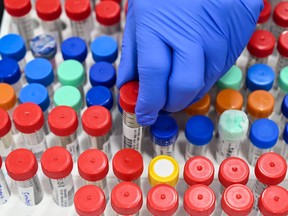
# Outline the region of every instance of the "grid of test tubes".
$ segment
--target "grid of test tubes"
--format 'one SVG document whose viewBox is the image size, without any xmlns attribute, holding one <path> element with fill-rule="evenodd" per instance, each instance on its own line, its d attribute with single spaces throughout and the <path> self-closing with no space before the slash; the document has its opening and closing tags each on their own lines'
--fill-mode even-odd
<svg viewBox="0 0 288 216">
<path fill-rule="evenodd" d="M 177 113 L 160 112 L 156 123 L 149 127 L 142 127 L 136 122 L 135 109 L 139 85 L 137 81 L 128 82 L 119 91 L 115 85 L 121 52 L 121 43 L 127 7 L 127 2 L 123 0 L 92 1 L 86 0 L 20 0 L 4 0 L 5 10 L 1 26 L 0 51 L 0 215 L 103 215 L 107 216 L 120 215 L 160 216 L 205 215 L 233 216 L 240 215 L 288 216 L 288 180 L 287 176 L 288 137 L 288 30 L 288 2 L 277 0 L 264 1 L 265 6 L 258 21 L 257 28 L 244 51 L 235 64 L 200 101 Z"/>
</svg>

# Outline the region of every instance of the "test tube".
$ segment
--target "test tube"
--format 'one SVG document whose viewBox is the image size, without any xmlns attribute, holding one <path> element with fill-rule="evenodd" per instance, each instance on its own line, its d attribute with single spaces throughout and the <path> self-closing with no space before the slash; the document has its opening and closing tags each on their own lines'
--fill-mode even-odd
<svg viewBox="0 0 288 216">
<path fill-rule="evenodd" d="M 50 130 L 55 136 L 56 140 L 55 139 L 56 144 L 65 148 L 69 151 L 72 157 L 75 163 L 77 159 L 79 154 L 79 146 L 77 138 L 77 134 L 76 132 L 78 125 L 78 120 L 77 115 L 74 109 L 70 107 L 66 106 L 58 106 L 51 110 L 48 116 L 48 122 Z"/>
<path fill-rule="evenodd" d="M 7 203 L 7 202 L 11 195 L 11 192 L 9 188 L 6 180 L 2 170 L 1 167 L 2 169 L 2 159 L 0 156 L 0 195 L 1 193 L 0 200 L 0 204 L 4 204 Z M 1 113 L 1 109 L 0 111 Z"/>
<path fill-rule="evenodd" d="M 132 149 L 122 149 L 117 152 L 114 156 L 112 160 L 113 174 L 117 177 L 119 182 L 126 181 L 132 181 L 138 185 L 140 186 L 141 185 L 140 178 L 143 172 L 144 167 L 142 155 L 137 151 Z"/>
<path fill-rule="evenodd" d="M 280 144 L 282 144 L 281 149 L 281 154 L 286 161 L 288 158 L 288 126 L 287 122 L 283 130 L 283 143 Z"/>
<path fill-rule="evenodd" d="M 172 186 L 165 184 L 159 184 L 153 187 L 148 191 L 146 203 L 148 211 L 153 215 L 156 216 L 168 215 L 171 216 L 175 214 L 178 208 L 179 204 L 179 196 L 177 191 Z"/>
<path fill-rule="evenodd" d="M 92 106 L 87 109 L 84 112 L 82 116 L 82 120 L 83 130 L 88 134 L 89 138 L 90 147 L 98 149 L 104 152 L 107 156 L 109 160 L 112 158 L 110 140 L 112 125 L 112 117 L 110 112 L 105 107 L 99 106 Z"/>
<path fill-rule="evenodd" d="M 10 117 L 12 117 L 12 115 L 17 104 L 17 100 L 14 88 L 10 85 L 5 83 L 0 83 L 0 108 L 1 108 L 7 111 Z"/>
<path fill-rule="evenodd" d="M 285 96 L 288 92 L 288 67 L 284 67 L 280 72 L 280 74 L 278 80 L 278 85 L 275 85 L 276 92 L 275 99 L 275 111 L 276 113 L 281 115 L 281 105 L 283 100 Z"/>
<path fill-rule="evenodd" d="M 208 216 L 213 215 L 213 213 L 215 209 L 216 198 L 215 194 L 211 188 L 206 185 L 197 184 L 192 186 L 185 192 L 183 205 L 185 210 L 188 214 L 189 215 L 195 215 Z"/>
<path fill-rule="evenodd" d="M 192 157 L 185 163 L 183 175 L 184 179 L 187 184 L 188 187 L 191 186 L 199 184 L 210 186 L 209 185 L 213 182 L 214 178 L 214 173 L 215 171 L 213 163 L 207 158 L 202 156 L 196 156 Z"/>
<path fill-rule="evenodd" d="M 220 91 L 224 89 L 233 89 L 237 91 L 239 91 L 241 87 L 243 76 L 243 74 L 241 70 L 238 66 L 234 65 L 233 65 L 228 72 L 217 81 L 216 85 L 218 89 L 218 91 Z"/>
<path fill-rule="evenodd" d="M 277 185 L 283 181 L 286 175 L 287 169 L 287 165 L 285 160 L 279 154 L 271 152 L 267 153 L 265 153 L 260 156 L 256 163 L 254 171 L 257 179 L 254 184 L 252 189 L 254 196 L 255 200 L 259 200 L 258 199 L 263 191 L 269 186 L 273 185 Z M 256 212 L 258 211 L 258 207 L 256 201 L 253 208 Z"/>
<path fill-rule="evenodd" d="M 218 126 L 218 130 L 219 136 L 217 144 L 216 157 L 217 162 L 219 163 L 225 159 L 232 156 L 237 156 L 240 146 L 241 141 L 243 141 L 246 137 L 247 132 L 249 124 L 249 122 L 247 116 L 243 111 L 233 110 L 227 110 L 221 115 L 220 120 Z"/>
<path fill-rule="evenodd" d="M 88 91 L 86 95 L 86 103 L 87 107 L 96 106 L 102 106 L 109 110 L 111 110 L 113 106 L 113 96 L 111 90 L 104 86 L 96 86 L 88 90 Z"/>
<path fill-rule="evenodd" d="M 184 110 L 186 114 L 191 116 L 198 115 L 205 115 L 207 116 L 210 109 L 211 98 L 210 98 L 209 94 L 205 94 L 202 99 L 201 99 L 195 103 L 194 103 L 188 107 Z"/>
<path fill-rule="evenodd" d="M 106 200 L 104 192 L 98 187 L 93 185 L 85 185 L 78 189 L 74 197 L 74 204 L 76 212 L 81 216 L 95 215 L 96 216 L 104 216 L 104 212 L 106 207 Z"/>
<path fill-rule="evenodd" d="M 89 149 L 80 154 L 80 155 L 78 159 L 78 171 L 80 176 L 85 180 L 85 184 L 87 185 L 91 184 L 97 186 L 103 190 L 105 194 L 106 199 L 108 200 L 109 196 L 107 181 L 106 177 L 108 173 L 109 169 L 109 162 L 107 156 L 101 151 L 97 149 Z"/>
<path fill-rule="evenodd" d="M 21 148 L 15 150 L 10 153 L 6 159 L 5 164 L 7 172 L 11 179 L 13 179 L 16 183 L 19 195 L 22 202 L 29 206 L 34 206 L 40 203 L 43 198 L 43 193 L 41 185 L 39 179 L 37 175 L 38 165 L 37 161 L 34 155 L 31 151 L 26 149 Z"/>
<path fill-rule="evenodd" d="M 44 116 L 42 110 L 39 106 L 34 103 L 29 102 L 25 102 L 25 103 L 18 105 L 14 111 L 13 116 L 13 121 L 16 128 L 22 135 L 24 143 L 28 149 L 32 151 L 35 155 L 38 160 L 40 159 L 43 153 L 46 149 L 46 147 L 47 149 L 45 136 L 43 127 L 44 123 Z"/>
<path fill-rule="evenodd" d="M 32 38 L 33 38 L 33 27 L 32 20 L 30 14 L 30 12 L 32 8 L 30 0 L 22 0 L 21 2 L 12 0 L 4 0 L 4 6 L 9 15 L 12 17 L 12 21 L 13 23 L 16 27 L 17 31 L 23 38 L 25 42 L 27 50 L 29 47 L 29 43 Z"/>
<path fill-rule="evenodd" d="M 101 36 L 94 39 L 94 40 L 91 44 L 91 49 L 93 60 L 96 62 L 104 61 L 112 64 L 115 62 L 118 56 L 118 48 L 117 41 L 113 38 L 109 36 Z"/>
<path fill-rule="evenodd" d="M 0 120 L 1 118 L 0 125 L 0 159 L 2 158 L 6 158 L 7 156 L 15 146 L 15 143 L 12 134 L 12 125 L 11 120 L 8 114 L 4 109 L 0 108 Z M 1 195 L 1 186 L 0 188 L 0 193 Z M 0 200 L 1 200 L 1 196 L 0 195 Z M 1 165 L 0 168 L 1 170 Z M 1 172 L 0 174 L 1 175 Z M 0 181 L 1 183 L 1 180 Z M 0 202 L 1 204 L 1 201 Z M 0 178 L 1 179 L 1 177 Z"/>
<path fill-rule="evenodd" d="M 200 155 L 205 156 L 207 151 L 207 147 L 213 138 L 214 126 L 212 122 L 208 117 L 199 115 L 197 115 L 192 117 L 187 121 L 185 129 L 185 136 L 188 142 L 187 141 L 186 147 L 185 158 L 187 161 L 190 157 Z"/>
<path fill-rule="evenodd" d="M 286 13 L 287 5 L 288 7 L 288 2 L 279 2 L 274 9 L 273 16 L 273 22 L 274 22 L 271 27 L 271 31 L 277 39 L 278 37 L 279 39 L 280 34 L 284 31 L 288 29 L 288 14 Z"/>
<path fill-rule="evenodd" d="M 276 74 L 278 75 L 282 69 L 288 66 L 288 48 L 287 44 L 288 40 L 288 31 L 283 31 L 279 37 L 277 45 L 277 49 L 279 54 L 279 56 L 276 67 Z"/>
<path fill-rule="evenodd" d="M 270 2 L 265 0 L 262 2 L 264 3 L 264 7 L 260 14 L 260 15 L 257 22 L 257 30 L 261 30 L 259 29 L 265 30 L 269 30 L 270 28 L 269 24 L 269 19 L 272 13 L 272 7 Z"/>
<path fill-rule="evenodd" d="M 116 185 L 112 190 L 111 195 L 111 205 L 113 210 L 115 211 L 118 216 L 123 216 L 127 215 L 132 216 L 139 216 L 139 212 L 143 204 L 143 197 L 141 188 L 136 184 L 132 182 L 121 182 Z"/>
</svg>

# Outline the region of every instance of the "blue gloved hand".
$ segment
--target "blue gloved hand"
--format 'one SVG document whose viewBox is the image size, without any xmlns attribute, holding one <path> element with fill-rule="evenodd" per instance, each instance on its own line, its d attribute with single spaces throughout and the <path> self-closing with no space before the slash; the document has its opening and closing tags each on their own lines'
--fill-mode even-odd
<svg viewBox="0 0 288 216">
<path fill-rule="evenodd" d="M 140 83 L 139 95 L 136 108 L 137 122 L 142 125 L 150 125 L 154 123 L 157 117 L 159 110 L 163 109 L 170 112 L 179 111 L 204 96 L 219 78 L 224 75 L 235 62 L 248 42 L 256 26 L 257 21 L 263 6 L 263 0 L 164 0 L 129 0 L 128 12 L 122 47 L 122 53 L 117 82 L 118 89 L 127 81 L 139 79 Z"/>
</svg>

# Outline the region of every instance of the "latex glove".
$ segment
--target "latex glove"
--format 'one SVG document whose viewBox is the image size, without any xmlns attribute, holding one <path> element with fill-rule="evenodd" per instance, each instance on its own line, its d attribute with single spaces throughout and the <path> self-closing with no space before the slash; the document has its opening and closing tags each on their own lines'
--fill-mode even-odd
<svg viewBox="0 0 288 216">
<path fill-rule="evenodd" d="M 235 62 L 248 42 L 256 26 L 257 21 L 263 6 L 262 0 L 138 0 L 129 0 L 128 11 L 122 46 L 122 54 L 119 68 L 117 84 L 119 89 L 127 81 L 139 79 L 140 85 L 139 94 L 136 109 L 137 122 L 142 125 L 150 125 L 154 123 L 157 117 L 159 110 L 163 109 L 169 112 L 175 112 L 181 110 L 202 97 L 214 84 Z"/>
</svg>

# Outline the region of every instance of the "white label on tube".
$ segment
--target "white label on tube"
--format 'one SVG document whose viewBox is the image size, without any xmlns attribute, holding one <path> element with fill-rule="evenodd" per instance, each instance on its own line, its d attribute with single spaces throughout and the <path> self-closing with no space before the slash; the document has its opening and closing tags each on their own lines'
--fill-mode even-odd
<svg viewBox="0 0 288 216">
<path fill-rule="evenodd" d="M 35 204 L 35 199 L 33 187 L 28 187 L 26 188 L 22 187 L 18 187 L 18 191 L 21 199 L 27 206 L 34 206 Z"/>
<path fill-rule="evenodd" d="M 7 202 L 10 196 L 8 189 L 6 186 L 6 183 L 0 179 L 0 204 L 3 204 Z"/>
<path fill-rule="evenodd" d="M 107 140 L 109 141 L 106 141 L 103 145 L 103 152 L 108 156 L 110 153 L 110 139 Z"/>
<path fill-rule="evenodd" d="M 66 207 L 70 206 L 71 200 L 73 200 L 74 190 L 73 181 L 71 181 L 71 177 L 66 177 L 68 178 L 59 179 L 55 181 L 52 181 L 52 186 L 54 189 L 53 193 L 57 193 L 57 201 L 59 206 Z"/>
<path fill-rule="evenodd" d="M 136 128 L 134 128 L 128 127 L 124 122 L 123 124 L 123 142 L 122 140 L 123 146 L 121 147 L 126 148 L 130 148 L 134 149 L 138 151 L 140 151 L 141 145 L 140 147 L 142 137 L 143 129 L 144 128 L 140 126 Z"/>
<path fill-rule="evenodd" d="M 66 148 L 70 153 L 74 162 L 76 161 L 78 157 L 79 147 L 77 139 L 76 139 L 71 143 L 66 145 Z"/>
<path fill-rule="evenodd" d="M 233 142 L 222 140 L 224 139 L 219 138 L 220 142 L 218 144 L 218 150 L 220 154 L 224 159 L 232 156 L 236 156 L 238 149 L 238 148 L 240 141 L 237 141 Z"/>
<path fill-rule="evenodd" d="M 257 179 L 253 187 L 252 191 L 254 195 L 254 200 L 258 200 L 262 192 L 268 187 L 267 185 L 262 183 L 258 180 Z M 254 204 L 253 209 L 257 211 L 258 211 L 258 202 L 254 202 Z"/>
</svg>

